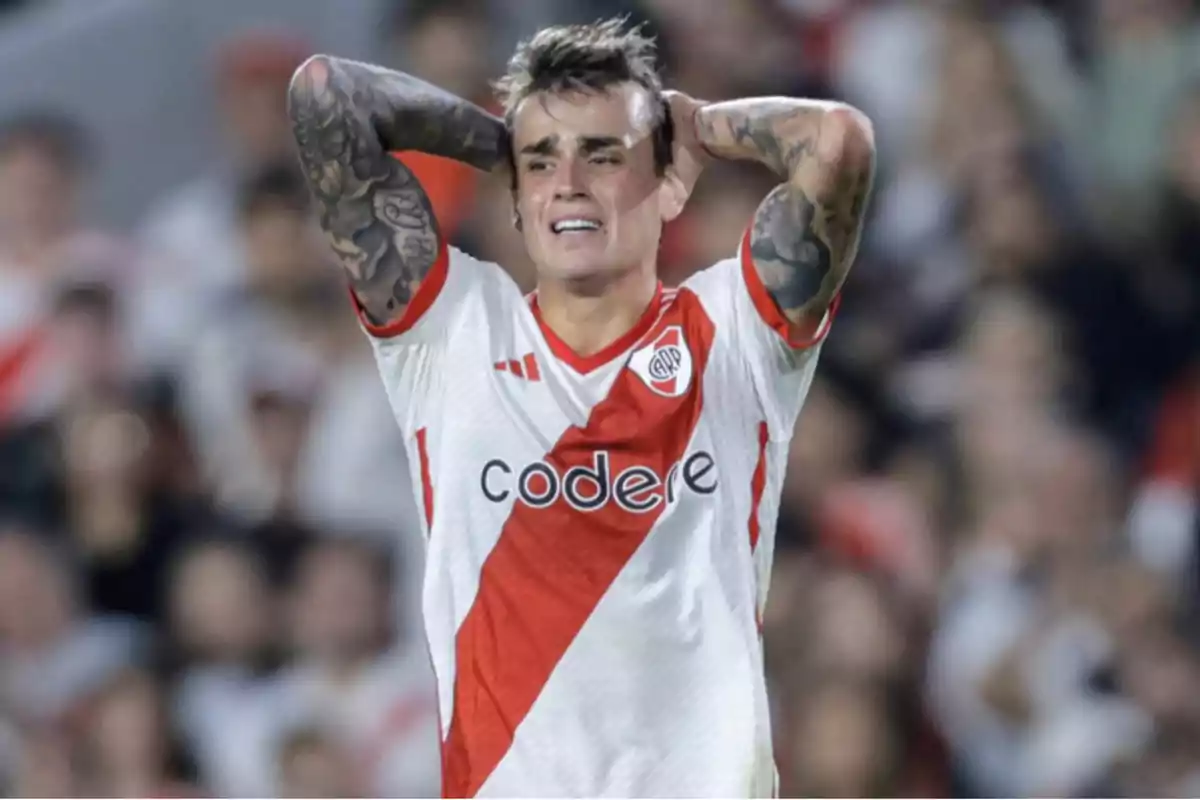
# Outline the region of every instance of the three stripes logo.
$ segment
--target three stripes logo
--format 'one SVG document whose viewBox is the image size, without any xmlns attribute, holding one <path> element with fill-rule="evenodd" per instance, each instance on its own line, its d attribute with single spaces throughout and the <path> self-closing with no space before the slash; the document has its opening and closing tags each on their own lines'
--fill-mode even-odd
<svg viewBox="0 0 1200 800">
<path fill-rule="evenodd" d="M 533 353 L 528 353 L 521 360 L 513 359 L 496 362 L 493 367 L 498 371 L 510 373 L 519 378 L 523 378 L 532 382 L 537 382 L 541 380 L 540 370 Z"/>
</svg>

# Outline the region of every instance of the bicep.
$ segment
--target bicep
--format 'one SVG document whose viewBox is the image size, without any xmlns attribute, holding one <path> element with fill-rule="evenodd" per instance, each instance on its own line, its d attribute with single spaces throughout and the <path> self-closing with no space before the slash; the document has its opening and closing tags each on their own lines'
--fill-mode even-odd
<svg viewBox="0 0 1200 800">
<path fill-rule="evenodd" d="M 755 214 L 750 235 L 750 251 L 755 269 L 774 302 L 789 321 L 795 334 L 802 335 L 820 322 L 839 291 L 857 253 L 864 213 L 874 176 L 874 144 L 869 129 L 845 114 L 831 113 L 823 117 L 819 146 L 799 160 L 788 181 L 775 188 L 764 200 Z"/>
<path fill-rule="evenodd" d="M 439 232 L 429 199 L 413 173 L 384 149 L 367 116 L 350 101 L 359 86 L 325 62 L 311 62 L 299 71 L 291 89 L 289 107 L 302 167 L 315 199 L 320 223 L 346 272 L 365 322 L 383 329 L 399 322 L 422 281 L 434 267 L 439 255 Z"/>
<path fill-rule="evenodd" d="M 753 268 L 770 298 L 788 321 L 790 327 L 802 326 L 821 316 L 833 295 L 827 288 L 835 261 L 835 255 L 829 241 L 819 233 L 819 207 L 798 187 L 783 184 L 775 188 L 764 200 L 755 214 L 749 235 L 749 254 Z"/>
<path fill-rule="evenodd" d="M 321 222 L 333 249 L 345 271 L 364 322 L 377 329 L 388 329 L 399 323 L 438 260 L 440 249 L 440 234 L 428 197 L 406 167 L 389 157 L 379 167 L 379 179 L 369 184 L 362 192 L 325 199 L 319 198 Z"/>
<path fill-rule="evenodd" d="M 741 424 L 750 416 L 756 422 L 766 422 L 772 442 L 788 439 L 813 377 L 823 340 L 832 322 L 833 309 L 826 314 L 816 329 L 802 340 L 791 335 L 789 324 L 759 278 L 750 253 L 750 235 L 748 231 L 743 239 L 738 258 L 727 259 L 690 277 L 681 287 L 696 294 L 719 333 L 710 364 L 718 383 L 728 395 L 720 405 L 744 409 Z"/>
</svg>

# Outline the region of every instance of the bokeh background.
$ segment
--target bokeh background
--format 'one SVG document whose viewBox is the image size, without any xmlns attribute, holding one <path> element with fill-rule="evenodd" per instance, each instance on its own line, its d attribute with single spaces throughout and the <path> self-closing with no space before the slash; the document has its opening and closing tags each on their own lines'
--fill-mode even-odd
<svg viewBox="0 0 1200 800">
<path fill-rule="evenodd" d="M 1200 793 L 1200 127 L 1200 22 L 1188 0 L 644 0 L 8 0 L 0 19 L 0 787 L 16 796 L 408 796 L 437 794 L 437 724 L 418 610 L 420 550 L 402 443 L 293 164 L 283 102 L 287 77 L 305 55 L 321 50 L 404 68 L 482 104 L 514 43 L 542 25 L 628 12 L 659 33 L 667 83 L 710 100 L 776 92 L 851 101 L 874 118 L 881 165 L 866 238 L 792 448 L 765 630 L 784 796 L 1176 796 Z M 730 253 L 771 180 L 751 165 L 718 165 L 703 177 L 685 215 L 664 237 L 661 271 L 670 284 Z M 455 243 L 531 282 L 504 188 L 453 164 L 409 154 Z"/>
</svg>

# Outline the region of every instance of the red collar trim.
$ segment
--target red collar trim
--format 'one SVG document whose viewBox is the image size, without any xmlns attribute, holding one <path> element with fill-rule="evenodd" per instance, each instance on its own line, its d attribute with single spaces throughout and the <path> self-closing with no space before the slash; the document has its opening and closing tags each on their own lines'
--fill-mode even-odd
<svg viewBox="0 0 1200 800">
<path fill-rule="evenodd" d="M 650 330 L 658 319 L 663 297 L 663 287 L 660 281 L 656 287 L 654 296 L 640 318 L 630 330 L 595 353 L 587 356 L 579 355 L 546 324 L 541 314 L 536 294 L 532 295 L 530 302 L 532 313 L 546 341 L 555 357 L 581 374 L 586 374 L 608 363 L 628 350 Z"/>
</svg>

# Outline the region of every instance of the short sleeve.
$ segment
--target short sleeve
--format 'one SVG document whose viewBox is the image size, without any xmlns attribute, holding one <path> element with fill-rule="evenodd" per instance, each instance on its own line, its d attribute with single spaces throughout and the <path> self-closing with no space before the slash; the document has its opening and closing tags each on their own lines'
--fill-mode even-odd
<svg viewBox="0 0 1200 800">
<path fill-rule="evenodd" d="M 485 357 L 488 339 L 501 335 L 500 328 L 512 326 L 524 298 L 515 282 L 499 265 L 478 260 L 455 248 L 443 245 L 434 265 L 399 320 L 384 326 L 371 324 L 352 294 L 351 301 L 372 348 L 394 414 L 406 436 L 411 436 L 428 418 L 429 410 L 440 407 L 449 371 L 473 369 L 475 360 Z"/>
<path fill-rule="evenodd" d="M 810 388 L 823 342 L 831 327 L 840 298 L 836 298 L 818 325 L 804 338 L 794 338 L 787 320 L 765 288 L 751 259 L 748 232 L 744 235 L 737 257 L 722 261 L 690 277 L 681 287 L 696 294 L 717 328 L 721 346 L 717 354 L 725 360 L 724 375 L 747 377 L 758 412 L 767 424 L 771 441 L 786 441 L 791 438 L 797 418 Z"/>
</svg>

